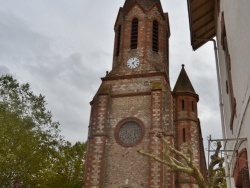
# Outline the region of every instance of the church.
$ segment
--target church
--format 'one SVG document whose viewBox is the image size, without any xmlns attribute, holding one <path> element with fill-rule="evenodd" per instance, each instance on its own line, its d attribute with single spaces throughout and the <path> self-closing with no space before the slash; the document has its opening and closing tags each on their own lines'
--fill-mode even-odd
<svg viewBox="0 0 250 188">
<path fill-rule="evenodd" d="M 193 160 L 203 173 L 206 169 L 206 165 L 199 119 L 197 105 L 199 98 L 190 81 L 183 65 L 176 83 L 172 91 L 169 80 L 169 44 L 170 30 L 168 14 L 163 12 L 160 0 L 126 0 L 123 6 L 119 11 L 114 26 L 115 34 L 112 69 L 106 76 L 102 78 L 102 82 L 91 103 L 91 112 L 90 116 L 84 179 L 84 188 L 193 188 L 197 186 L 193 179 L 186 175 L 181 173 L 175 173 L 168 167 L 153 160 L 138 154 L 137 150 L 142 149 L 146 152 L 162 158 L 163 145 L 160 140 L 154 137 L 155 133 L 161 133 L 176 148 L 181 151 L 185 151 L 186 146 L 191 143 L 193 154 Z"/>
</svg>

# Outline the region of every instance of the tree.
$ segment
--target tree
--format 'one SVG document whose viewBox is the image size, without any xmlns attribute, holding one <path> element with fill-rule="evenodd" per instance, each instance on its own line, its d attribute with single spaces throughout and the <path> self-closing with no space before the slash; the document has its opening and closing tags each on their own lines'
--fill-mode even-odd
<svg viewBox="0 0 250 188">
<path fill-rule="evenodd" d="M 23 119 L 18 118 L 16 114 L 9 111 L 1 103 L 0 108 L 0 133 L 1 137 L 0 142 L 0 183 L 2 187 L 12 187 L 14 181 L 21 178 L 25 182 L 29 175 L 40 169 L 43 165 L 42 163 L 44 155 L 42 151 L 36 147 L 39 143 L 39 141 L 35 135 L 35 133 L 29 128 L 30 124 L 29 120 Z M 31 178 L 34 179 L 34 177 Z"/>
<path fill-rule="evenodd" d="M 60 182 L 60 187 L 63 188 L 81 188 L 82 186 L 83 175 L 84 169 L 83 170 L 84 164 L 84 156 L 86 149 L 86 144 L 83 142 L 78 142 L 73 145 L 72 146 L 70 142 L 66 142 L 64 145 L 60 146 L 59 151 L 57 157 L 58 160 L 55 162 L 53 167 L 51 171 L 53 174 L 50 182 L 49 183 L 49 187 L 58 187 L 58 182 Z"/>
<path fill-rule="evenodd" d="M 219 188 L 225 185 L 225 179 L 224 181 L 225 172 L 223 166 L 224 158 L 219 156 L 219 152 L 221 148 L 222 147 L 221 142 L 217 142 L 217 147 L 215 152 L 211 157 L 211 161 L 209 165 L 207 178 L 206 176 L 205 178 L 197 166 L 194 164 L 193 159 L 193 153 L 191 149 L 187 147 L 187 154 L 185 154 L 179 151 L 170 145 L 170 143 L 165 139 L 161 133 L 157 133 L 155 136 L 161 140 L 165 147 L 165 149 L 163 153 L 164 158 L 160 158 L 157 156 L 147 153 L 146 153 L 142 150 L 138 150 L 139 153 L 143 155 L 153 159 L 163 164 L 168 166 L 175 172 L 181 172 L 193 177 L 200 188 Z"/>
<path fill-rule="evenodd" d="M 83 157 L 85 149 L 85 143 L 78 142 L 72 146 L 69 142 L 66 142 L 60 134 L 59 123 L 53 121 L 51 112 L 46 109 L 45 97 L 41 95 L 35 95 L 31 90 L 29 84 L 20 84 L 11 76 L 0 76 L 0 162 L 0 187 L 79 187 L 79 180 L 82 176 Z M 71 186 L 69 182 L 74 182 Z M 57 186 L 52 186 L 53 184 Z"/>
</svg>

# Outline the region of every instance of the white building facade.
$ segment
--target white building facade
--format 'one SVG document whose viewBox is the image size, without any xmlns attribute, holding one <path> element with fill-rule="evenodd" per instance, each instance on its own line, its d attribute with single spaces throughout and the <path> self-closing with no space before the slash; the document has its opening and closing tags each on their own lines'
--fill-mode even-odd
<svg viewBox="0 0 250 188">
<path fill-rule="evenodd" d="M 225 140 L 224 145 L 226 173 L 228 187 L 234 187 L 241 188 L 250 187 L 249 178 L 250 146 L 250 65 L 250 0 L 188 0 L 188 8 L 190 25 L 191 39 L 191 45 L 195 51 L 208 41 L 214 41 L 215 47 L 215 53 L 217 69 L 220 103 L 223 136 Z M 217 43 L 213 40 L 215 36 Z"/>
</svg>

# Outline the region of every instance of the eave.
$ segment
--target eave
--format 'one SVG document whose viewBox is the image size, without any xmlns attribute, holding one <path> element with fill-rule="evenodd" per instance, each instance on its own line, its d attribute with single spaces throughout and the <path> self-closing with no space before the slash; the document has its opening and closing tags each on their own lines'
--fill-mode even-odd
<svg viewBox="0 0 250 188">
<path fill-rule="evenodd" d="M 191 44 L 194 51 L 203 45 L 210 39 L 214 38 L 216 34 L 216 27 L 214 15 L 214 0 L 187 0 L 190 30 Z"/>
</svg>

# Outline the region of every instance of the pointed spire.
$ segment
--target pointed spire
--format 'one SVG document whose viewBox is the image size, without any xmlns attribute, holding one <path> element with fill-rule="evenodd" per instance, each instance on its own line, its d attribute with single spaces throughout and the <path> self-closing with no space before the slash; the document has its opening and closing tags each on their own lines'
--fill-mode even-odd
<svg viewBox="0 0 250 188">
<path fill-rule="evenodd" d="M 123 8 L 125 12 L 135 3 L 137 2 L 138 3 L 146 10 L 148 10 L 154 3 L 159 2 L 160 4 L 160 0 L 126 0 L 124 4 Z"/>
<path fill-rule="evenodd" d="M 176 83 L 174 88 L 173 91 L 174 93 L 179 92 L 188 92 L 196 94 L 196 93 L 193 87 L 185 70 L 184 65 L 185 64 L 182 64 L 182 68 Z"/>
</svg>

